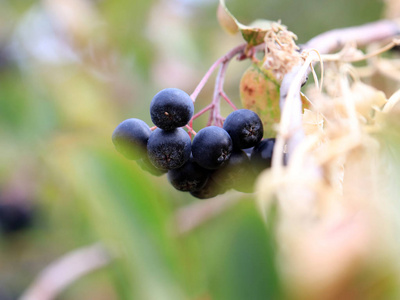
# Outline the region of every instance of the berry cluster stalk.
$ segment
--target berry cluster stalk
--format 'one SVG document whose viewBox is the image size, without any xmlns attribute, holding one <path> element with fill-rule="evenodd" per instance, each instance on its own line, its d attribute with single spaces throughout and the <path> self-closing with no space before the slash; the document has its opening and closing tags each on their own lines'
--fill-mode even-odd
<svg viewBox="0 0 400 300">
<path fill-rule="evenodd" d="M 253 59 L 256 52 L 264 49 L 264 44 L 249 49 L 247 44 L 243 44 L 234 48 L 214 62 L 198 84 L 193 92 L 190 96 L 193 101 L 194 102 L 214 71 L 219 67 L 218 73 L 216 77 L 212 102 L 193 116 L 188 127 L 190 135 L 193 130 L 192 127 L 193 121 L 210 110 L 209 120 L 208 118 L 207 126 L 214 125 L 222 127 L 224 119 L 220 114 L 220 102 L 221 98 L 227 102 L 235 111 L 237 108 L 230 99 L 223 89 L 226 72 L 230 61 L 237 56 L 238 60 L 244 60 L 249 58 Z"/>
</svg>

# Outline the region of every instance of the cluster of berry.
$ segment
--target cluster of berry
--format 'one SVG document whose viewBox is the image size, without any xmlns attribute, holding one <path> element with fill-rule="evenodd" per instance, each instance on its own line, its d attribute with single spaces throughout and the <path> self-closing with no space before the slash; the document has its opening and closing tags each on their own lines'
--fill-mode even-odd
<svg viewBox="0 0 400 300">
<path fill-rule="evenodd" d="M 263 125 L 257 114 L 250 110 L 244 109 L 237 110 L 228 115 L 222 127 L 208 126 L 200 130 L 194 137 L 192 142 L 188 133 L 182 127 L 187 125 L 193 116 L 194 108 L 193 102 L 189 95 L 178 89 L 170 88 L 163 90 L 156 94 L 150 105 L 150 112 L 152 121 L 157 127 L 153 132 L 144 121 L 134 118 L 123 121 L 113 132 L 112 139 L 116 149 L 128 159 L 137 160 L 139 166 L 155 175 L 160 175 L 168 172 L 168 180 L 177 190 L 189 192 L 194 196 L 201 199 L 210 198 L 222 193 L 231 188 L 244 192 L 252 192 L 254 181 L 260 171 L 270 166 L 275 139 L 263 139 Z"/>
</svg>

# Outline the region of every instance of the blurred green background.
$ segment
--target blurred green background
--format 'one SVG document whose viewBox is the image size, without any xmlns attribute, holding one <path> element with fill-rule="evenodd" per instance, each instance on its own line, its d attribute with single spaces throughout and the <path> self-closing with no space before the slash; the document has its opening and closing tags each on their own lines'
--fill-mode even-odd
<svg viewBox="0 0 400 300">
<path fill-rule="evenodd" d="M 149 104 L 154 94 L 164 87 L 177 87 L 191 93 L 210 65 L 219 57 L 243 41 L 239 36 L 229 36 L 221 30 L 215 16 L 217 1 L 173 0 L 169 1 L 45 0 L 1 0 L 0 9 L 0 204 L 12 204 L 22 208 L 30 226 L 22 230 L 0 233 L 0 299 L 17 299 L 47 265 L 69 252 L 100 241 L 115 258 L 105 267 L 79 279 L 63 291 L 58 299 L 280 299 L 282 295 L 274 260 L 275 250 L 271 226 L 264 225 L 251 195 L 228 193 L 224 198 L 241 199 L 188 232 L 179 234 L 179 223 L 175 222 L 178 210 L 190 217 L 216 200 L 199 201 L 187 194 L 176 191 L 168 184 L 166 176 L 156 177 L 144 172 L 133 162 L 124 159 L 114 150 L 111 140 L 112 131 L 122 120 L 133 117 L 142 119 L 150 125 Z M 378 19 L 382 16 L 383 2 L 376 0 L 316 0 L 304 1 L 274 0 L 231 0 L 226 3 L 234 15 L 244 24 L 258 18 L 279 20 L 298 35 L 300 43 L 326 30 L 360 24 Z M 242 73 L 250 63 L 233 61 L 229 68 L 226 80 L 226 92 L 239 106 L 238 85 Z M 210 81 L 199 97 L 194 109 L 199 110 L 211 101 L 213 85 Z M 205 117 L 194 123 L 195 131 L 204 126 Z M 228 113 L 231 108 L 222 106 L 223 113 Z"/>
</svg>

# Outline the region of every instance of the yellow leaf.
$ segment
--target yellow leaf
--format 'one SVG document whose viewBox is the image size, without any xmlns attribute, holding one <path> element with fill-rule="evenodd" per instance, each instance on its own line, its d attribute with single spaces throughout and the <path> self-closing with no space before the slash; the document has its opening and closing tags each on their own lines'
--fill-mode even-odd
<svg viewBox="0 0 400 300">
<path fill-rule="evenodd" d="M 236 34 L 239 30 L 239 28 L 235 19 L 224 6 L 220 3 L 217 10 L 217 18 L 221 27 L 226 31 L 231 34 Z"/>
<path fill-rule="evenodd" d="M 280 118 L 280 112 L 279 103 L 280 91 L 279 93 L 280 86 L 270 71 L 261 68 L 257 65 L 253 64 L 246 70 L 241 79 L 240 86 L 240 95 L 243 108 L 249 109 L 257 113 L 263 122 L 264 130 L 264 135 L 267 137 L 272 137 L 276 135 L 275 124 L 279 122 Z"/>
</svg>

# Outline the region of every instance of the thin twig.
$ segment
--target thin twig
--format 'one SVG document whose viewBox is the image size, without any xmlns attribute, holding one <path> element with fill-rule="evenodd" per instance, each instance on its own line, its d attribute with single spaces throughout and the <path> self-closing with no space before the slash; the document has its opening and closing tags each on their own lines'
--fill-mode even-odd
<svg viewBox="0 0 400 300">
<path fill-rule="evenodd" d="M 44 269 L 21 297 L 20 300 L 49 300 L 54 299 L 68 286 L 73 282 L 85 275 L 106 265 L 113 259 L 107 252 L 101 244 L 95 244 L 90 246 L 79 249 L 67 254 L 54 262 Z"/>
<path fill-rule="evenodd" d="M 392 38 L 400 33 L 400 31 L 398 23 L 392 20 L 381 20 L 375 22 L 364 24 L 364 25 L 328 31 L 313 38 L 301 47 L 304 49 L 316 49 L 319 53 L 324 54 L 331 53 L 341 48 L 349 42 L 355 42 L 358 47 L 364 46 L 374 42 L 381 41 Z"/>
<path fill-rule="evenodd" d="M 235 110 L 237 110 L 237 108 L 225 93 L 224 91 L 220 91 L 220 94 L 223 99 Z"/>
<path fill-rule="evenodd" d="M 213 100 L 211 106 L 206 108 L 211 110 L 207 126 L 214 124 L 218 126 L 222 126 L 224 118 L 220 114 L 220 105 L 219 107 L 221 97 L 235 110 L 237 110 L 236 106 L 235 106 L 226 94 L 223 89 L 226 71 L 229 63 L 234 57 L 238 55 L 238 60 L 242 60 L 250 58 L 253 59 L 256 52 L 259 51 L 264 50 L 264 44 L 258 45 L 251 48 L 253 50 L 246 52 L 248 49 L 248 44 L 243 44 L 234 48 L 225 55 L 220 58 L 211 66 L 193 92 L 190 97 L 191 97 L 194 103 L 198 95 L 212 74 L 219 65 L 220 69 L 216 78 Z M 192 126 L 193 120 L 205 112 L 203 110 L 192 118 L 190 126 Z"/>
<path fill-rule="evenodd" d="M 220 78 L 219 79 L 218 86 L 216 86 L 216 88 L 220 97 L 221 97 L 230 105 L 235 109 L 236 109 L 235 105 L 234 105 L 224 91 L 223 86 L 224 86 L 225 78 L 226 73 L 228 65 L 227 63 L 223 63 L 221 66 L 221 69 L 219 74 L 218 74 Z"/>
<path fill-rule="evenodd" d="M 191 135 L 191 133 L 195 136 L 197 134 L 196 131 L 192 130 L 194 129 L 188 125 L 185 125 L 185 126 L 188 130 Z"/>
<path fill-rule="evenodd" d="M 223 81 L 223 77 L 225 73 L 226 67 L 227 62 L 223 62 L 219 70 L 216 78 L 214 91 L 213 98 L 211 105 L 212 105 L 212 110 L 210 114 L 207 126 L 209 126 L 213 124 L 217 126 L 222 126 L 219 121 L 220 121 L 220 104 L 219 106 L 220 100 L 220 95 L 219 88 L 221 84 L 221 81 Z"/>
<path fill-rule="evenodd" d="M 224 91 L 223 87 L 224 85 L 225 77 L 228 65 L 227 63 L 223 63 L 221 66 L 221 70 L 219 74 L 217 75 L 221 78 L 219 78 L 218 86 L 216 86 L 216 88 L 220 97 L 221 97 L 235 110 L 237 110 L 236 106 L 235 106 L 229 98 Z"/>
<path fill-rule="evenodd" d="M 209 110 L 212 109 L 213 105 L 211 104 L 210 104 L 204 108 L 193 116 L 191 120 L 192 121 L 196 119 L 202 115 Z"/>
<path fill-rule="evenodd" d="M 234 48 L 226 54 L 218 59 L 213 64 L 206 73 L 197 86 L 194 91 L 190 96 L 193 101 L 194 102 L 212 74 L 220 64 L 230 61 L 232 58 L 241 53 L 246 49 L 247 45 L 248 44 L 243 44 Z"/>
</svg>

